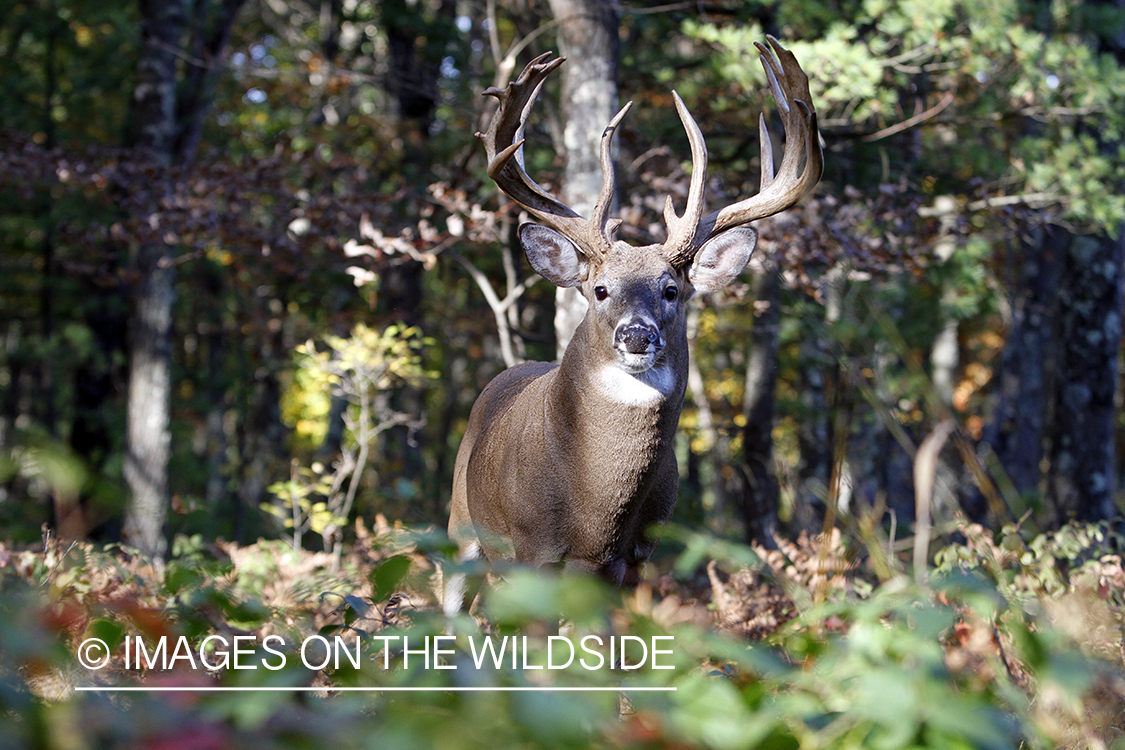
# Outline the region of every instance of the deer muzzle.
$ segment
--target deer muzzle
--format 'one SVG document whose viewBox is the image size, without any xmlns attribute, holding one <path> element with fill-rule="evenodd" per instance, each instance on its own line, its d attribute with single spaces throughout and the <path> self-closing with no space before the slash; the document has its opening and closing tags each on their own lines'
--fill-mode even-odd
<svg viewBox="0 0 1125 750">
<path fill-rule="evenodd" d="M 615 344 L 618 349 L 622 349 L 631 354 L 644 354 L 649 352 L 650 348 L 656 346 L 659 339 L 659 333 L 651 326 L 641 323 L 632 324 L 618 327 L 615 336 Z"/>
<path fill-rule="evenodd" d="M 635 321 L 617 326 L 614 338 L 614 347 L 618 352 L 622 368 L 635 374 L 643 371 L 653 366 L 659 353 L 664 347 L 665 343 L 655 325 L 639 321 Z"/>
</svg>

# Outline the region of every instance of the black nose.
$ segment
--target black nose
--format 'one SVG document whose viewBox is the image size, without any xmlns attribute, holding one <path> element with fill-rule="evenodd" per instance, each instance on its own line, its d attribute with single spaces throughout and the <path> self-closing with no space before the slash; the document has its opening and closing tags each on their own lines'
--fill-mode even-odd
<svg viewBox="0 0 1125 750">
<path fill-rule="evenodd" d="M 648 351 L 649 346 L 658 342 L 658 334 L 652 327 L 637 323 L 618 328 L 615 335 L 616 343 L 624 346 L 627 352 L 633 354 L 642 354 Z"/>
</svg>

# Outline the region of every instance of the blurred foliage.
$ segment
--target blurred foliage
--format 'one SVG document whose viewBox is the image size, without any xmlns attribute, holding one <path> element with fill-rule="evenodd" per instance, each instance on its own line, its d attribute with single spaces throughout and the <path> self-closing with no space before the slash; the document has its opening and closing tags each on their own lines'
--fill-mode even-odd
<svg viewBox="0 0 1125 750">
<path fill-rule="evenodd" d="M 1125 585 L 1119 555 L 1102 558 L 1100 572 L 1057 585 L 1013 589 L 995 576 L 1029 568 L 1029 559 L 975 527 L 966 541 L 946 547 L 929 587 L 919 587 L 898 574 L 879 584 L 852 561 L 866 554 L 845 541 L 815 540 L 782 553 L 716 541 L 712 558 L 705 535 L 681 529 L 670 534 L 688 546 L 675 574 L 648 578 L 633 592 L 615 591 L 587 577 L 518 570 L 490 589 L 482 609 L 484 629 L 465 614 L 447 622 L 432 599 L 434 563 L 444 559 L 425 534 L 383 528 L 348 550 L 346 571 L 332 575 L 327 556 L 267 545 L 207 549 L 185 537 L 163 572 L 120 552 L 50 542 L 40 551 L 0 548 L 4 736 L 19 747 L 303 747 L 312 742 L 344 747 L 691 747 L 725 749 L 791 747 L 892 748 L 1117 746 L 1124 736 L 1125 674 L 1118 652 L 1123 601 L 1104 592 Z M 794 612 L 751 640 L 721 616 L 742 579 L 772 586 L 782 581 L 797 598 L 783 600 Z M 1075 526 L 1030 541 L 1035 569 L 1084 567 L 1071 556 L 1122 540 L 1104 527 Z M 131 693 L 126 700 L 73 688 L 99 686 L 240 688 L 246 692 Z M 75 663 L 76 648 L 88 638 L 101 638 L 110 650 L 109 665 L 93 671 Z M 469 692 L 473 688 L 610 687 L 610 692 Z M 161 639 L 188 644 L 169 670 L 151 647 Z M 148 645 L 141 662 L 123 665 L 138 636 Z M 625 657 L 608 658 L 609 639 L 627 640 Z M 236 634 L 244 639 L 237 656 L 230 646 Z M 706 565 L 711 587 L 696 574 Z M 313 694 L 284 690 L 315 686 Z"/>
<path fill-rule="evenodd" d="M 337 550 L 341 530 L 347 525 L 360 481 L 379 478 L 364 475 L 376 437 L 393 426 L 407 424 L 414 431 L 421 426 L 417 419 L 389 407 L 389 390 L 402 384 L 418 386 L 436 374 L 423 370 L 419 351 L 433 340 L 423 338 L 417 328 L 393 324 L 380 333 L 361 323 L 354 328 L 350 337 L 326 336 L 326 349 L 318 352 L 312 340 L 295 348 L 297 367 L 291 386 L 281 397 L 282 419 L 293 428 L 297 442 L 321 447 L 327 436 L 333 398 L 345 403 L 343 441 L 339 458 L 333 457 L 331 472 L 319 460 L 306 467 L 292 462 L 290 481 L 272 484 L 268 489 L 278 502 L 263 505 L 263 509 L 281 520 L 286 529 L 292 529 L 292 546 L 300 549 L 302 533 L 309 529 L 323 538 L 326 549 Z"/>
<path fill-rule="evenodd" d="M 1125 176 L 1119 143 L 1125 121 L 1120 103 L 1125 87 L 1125 69 L 1110 54 L 1098 54 L 1087 42 L 1089 35 L 1105 33 L 1108 16 L 1092 14 L 1084 4 L 1053 3 L 1050 23 L 1025 23 L 1028 6 L 1017 0 L 990 2 L 868 0 L 851 4 L 846 15 L 811 3 L 778 3 L 780 28 L 804 38 L 789 45 L 807 71 L 822 125 L 829 133 L 848 132 L 873 140 L 903 116 L 904 91 L 921 104 L 934 105 L 933 121 L 924 126 L 922 172 L 936 190 L 970 194 L 973 181 L 992 181 L 1005 194 L 1034 193 L 1036 202 L 1062 204 L 1066 219 L 1112 232 L 1125 217 L 1125 202 L 1116 188 Z M 714 46 L 716 72 L 752 92 L 766 84 L 754 45 L 765 37 L 759 22 L 735 25 L 689 21 L 685 32 Z M 955 118 L 941 114 L 950 104 Z"/>
<path fill-rule="evenodd" d="M 319 352 L 312 340 L 295 348 L 293 382 L 281 398 L 282 419 L 293 429 L 296 440 L 314 447 L 320 446 L 327 434 L 331 400 L 333 396 L 343 397 L 355 409 L 359 410 L 361 401 L 371 401 L 377 394 L 402 384 L 418 386 L 427 378 L 434 378 L 434 373 L 423 370 L 419 350 L 433 339 L 425 339 L 418 329 L 401 325 L 392 325 L 379 332 L 360 322 L 349 337 L 325 336 L 325 350 Z"/>
</svg>

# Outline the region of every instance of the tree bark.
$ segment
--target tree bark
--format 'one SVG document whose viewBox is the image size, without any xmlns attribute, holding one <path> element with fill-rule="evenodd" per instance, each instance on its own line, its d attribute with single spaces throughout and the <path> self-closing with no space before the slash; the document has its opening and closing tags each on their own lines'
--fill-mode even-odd
<svg viewBox="0 0 1125 750">
<path fill-rule="evenodd" d="M 127 404 L 124 478 L 130 494 L 123 529 L 124 540 L 152 558 L 162 559 L 167 547 L 163 529 L 168 507 L 168 462 L 170 454 L 171 332 L 174 274 L 171 248 L 162 242 L 140 246 L 135 267 L 140 277 L 133 291 L 134 310 L 129 322 L 129 380 Z M 178 53 L 187 23 L 186 0 L 141 0 L 141 43 L 133 101 L 132 146 L 146 150 L 159 165 L 171 164 L 178 133 L 177 102 Z M 156 211 L 163 190 L 159 180 L 152 186 L 152 210 Z"/>
<path fill-rule="evenodd" d="M 429 180 L 430 155 L 426 147 L 439 98 L 438 83 L 441 77 L 441 65 L 444 54 L 444 41 L 456 15 L 456 3 L 452 0 L 439 0 L 431 18 L 426 4 L 417 4 L 401 0 L 384 0 L 381 11 L 382 23 L 387 35 L 390 67 L 385 89 L 394 96 L 397 103 L 404 145 L 402 166 L 408 183 L 415 183 L 418 190 L 424 189 Z M 330 44 L 326 44 L 326 54 L 332 51 Z"/>
<path fill-rule="evenodd" d="M 134 87 L 133 100 L 131 146 L 151 150 L 154 158 L 165 164 L 171 161 L 178 132 L 177 103 L 177 64 L 187 20 L 187 0 L 140 0 L 141 19 L 141 42 L 137 66 L 137 79 Z"/>
<path fill-rule="evenodd" d="M 1067 237 L 1060 229 L 1034 228 L 1010 255 L 1010 326 L 999 368 L 997 405 L 982 440 L 990 445 L 1016 492 L 1029 501 L 1040 494 L 1041 466 L 1047 440 L 1055 371 L 1051 363 L 1058 362 L 1056 314 Z M 965 511 L 974 520 L 984 520 L 987 513 L 983 498 L 974 492 Z"/>
<path fill-rule="evenodd" d="M 210 18 L 209 0 L 191 0 L 194 5 L 190 50 L 184 84 L 178 103 L 178 125 L 175 149 L 180 158 L 187 162 L 193 161 L 202 137 L 203 126 L 214 99 L 217 86 L 223 70 L 223 55 L 229 43 L 233 24 L 246 0 L 218 0 L 214 19 Z"/>
<path fill-rule="evenodd" d="M 946 406 L 952 405 L 953 395 L 959 358 L 958 321 L 950 314 L 949 309 L 956 300 L 957 290 L 946 281 L 942 284 L 941 299 L 941 329 L 931 346 L 930 355 L 932 379 L 934 387 L 939 397 Z M 942 233 L 934 248 L 934 255 L 940 263 L 946 264 L 957 250 L 954 234 L 956 203 L 952 196 L 940 196 L 935 199 L 934 208 L 941 217 Z"/>
<path fill-rule="evenodd" d="M 1116 512 L 1114 497 L 1116 483 L 1114 422 L 1118 351 L 1121 345 L 1123 290 L 1125 282 L 1125 240 L 1096 235 L 1074 236 L 1060 227 L 1048 225 L 1030 229 L 1012 261 L 1019 269 L 1012 277 L 1011 324 L 1001 361 L 997 407 L 982 440 L 992 448 L 1013 489 L 1032 507 L 1042 506 L 1038 519 L 1043 526 L 1058 526 L 1070 520 L 1092 521 L 1112 517 Z M 978 519 L 986 513 L 977 493 L 970 495 L 968 513 Z M 1011 509 L 1016 516 L 1023 512 L 1023 507 Z"/>
<path fill-rule="evenodd" d="M 754 322 L 750 335 L 743 414 L 746 420 L 743 429 L 743 459 L 746 469 L 745 486 L 743 490 L 742 509 L 746 541 L 757 541 L 772 547 L 778 512 L 779 488 L 773 468 L 773 431 L 780 323 L 781 285 L 777 265 L 769 260 L 755 280 L 755 302 L 765 305 Z"/>
<path fill-rule="evenodd" d="M 83 283 L 80 293 L 86 301 L 85 322 L 93 334 L 94 348 L 76 364 L 73 374 L 73 415 L 69 440 L 70 446 L 90 468 L 92 476 L 101 477 L 111 463 L 109 459 L 121 446 L 115 442 L 117 416 L 113 398 L 124 389 L 126 372 L 122 364 L 128 351 L 126 328 L 128 315 L 128 288 L 114 278 L 119 268 L 116 248 L 111 245 L 104 248 L 99 283 Z M 86 491 L 79 499 L 83 527 L 80 536 L 116 539 L 120 536 L 121 520 L 118 509 L 98 500 L 98 493 Z"/>
<path fill-rule="evenodd" d="M 168 464 L 170 456 L 171 336 L 174 274 L 165 245 L 142 246 L 139 267 L 142 278 L 134 293 L 135 310 L 130 321 L 129 342 L 130 347 L 124 478 L 130 492 L 123 532 L 126 541 L 145 554 L 159 559 L 163 557 L 167 546 L 163 528 L 168 506 Z"/>
<path fill-rule="evenodd" d="M 561 197 L 563 202 L 583 216 L 589 216 L 601 190 L 600 143 L 602 132 L 616 113 L 618 104 L 617 75 L 619 51 L 617 14 L 611 5 L 601 0 L 550 0 L 551 11 L 559 25 L 560 54 L 568 60 L 563 67 L 561 104 L 566 164 Z M 560 360 L 577 326 L 585 315 L 587 303 L 577 290 L 559 288 L 556 293 L 555 329 L 557 341 L 557 355 Z"/>
<path fill-rule="evenodd" d="M 941 328 L 930 347 L 931 379 L 937 396 L 949 413 L 953 414 L 953 402 L 959 367 L 959 322 L 951 311 L 959 295 L 956 286 L 943 274 L 939 274 L 940 292 L 939 320 Z M 960 462 L 954 450 L 938 451 L 936 475 L 930 494 L 930 503 L 935 525 L 951 519 L 953 513 L 958 509 L 957 480 L 960 470 Z M 932 253 L 941 265 L 948 268 L 957 249 L 956 234 L 956 200 L 951 196 L 942 195 L 935 198 L 934 207 L 940 218 L 941 233 Z"/>
<path fill-rule="evenodd" d="M 821 333 L 809 333 L 800 344 L 801 367 L 798 374 L 801 409 L 798 422 L 797 436 L 800 459 L 797 468 L 798 489 L 794 517 L 799 527 L 812 533 L 820 532 L 829 511 L 826 502 L 832 500 L 834 470 L 836 466 L 838 438 L 836 427 L 841 423 L 838 414 L 842 384 L 840 366 Z M 843 268 L 833 267 L 826 276 L 824 290 L 825 302 L 824 325 L 829 328 L 839 320 L 842 312 L 845 278 Z"/>
<path fill-rule="evenodd" d="M 122 532 L 126 541 L 146 554 L 161 560 L 166 550 L 164 527 L 168 504 L 168 466 L 171 450 L 170 432 L 172 319 L 175 281 L 172 246 L 161 241 L 139 246 L 134 266 L 139 278 L 133 290 L 133 310 L 129 323 L 129 380 L 127 404 L 124 478 L 130 494 Z M 230 37 L 230 29 L 244 0 L 223 0 L 214 23 L 207 23 L 212 10 L 209 0 L 140 0 L 141 40 L 133 98 L 130 145 L 146 152 L 158 166 L 169 166 L 178 156 L 181 165 L 194 155 L 203 118 L 213 98 L 215 70 Z M 191 14 L 195 39 L 204 41 L 189 46 L 204 59 L 193 58 L 181 97 L 180 67 Z M 158 216 L 161 200 L 171 187 L 158 176 L 151 187 L 148 210 Z"/>
<path fill-rule="evenodd" d="M 1048 491 L 1054 507 L 1056 524 L 1060 525 L 1070 520 L 1095 521 L 1115 516 L 1115 400 L 1122 325 L 1123 282 L 1125 277 L 1125 237 L 1087 236 L 1071 237 L 1066 249 L 1064 282 L 1060 294 L 1061 348 L 1060 379 L 1056 395 L 1055 422 L 1056 435 L 1052 445 Z"/>
<path fill-rule="evenodd" d="M 390 58 L 390 75 L 385 85 L 398 104 L 399 128 L 405 144 L 400 168 L 411 193 L 423 193 L 433 179 L 432 153 L 428 145 L 438 103 L 442 61 L 445 54 L 445 41 L 452 32 L 458 6 L 454 0 L 440 0 L 432 4 L 413 3 L 402 0 L 385 0 L 381 10 L 382 22 L 387 35 Z M 380 269 L 379 312 L 382 317 L 416 326 L 422 322 L 424 269 L 422 263 L 404 258 Z M 384 460 L 402 467 L 402 475 L 412 481 L 425 472 L 421 453 L 414 444 L 410 427 L 396 426 L 378 434 L 378 449 Z M 423 397 L 420 388 L 405 386 L 393 394 L 394 410 L 415 414 L 422 412 Z M 404 217 L 411 221 L 413 208 L 404 205 Z"/>
</svg>

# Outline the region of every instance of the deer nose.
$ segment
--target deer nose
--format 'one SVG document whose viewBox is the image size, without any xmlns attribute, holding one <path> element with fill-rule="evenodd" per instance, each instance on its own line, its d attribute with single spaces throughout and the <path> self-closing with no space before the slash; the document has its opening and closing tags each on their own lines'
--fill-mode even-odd
<svg viewBox="0 0 1125 750">
<path fill-rule="evenodd" d="M 652 345 L 658 346 L 659 334 L 652 326 L 641 323 L 634 323 L 618 327 L 615 334 L 615 344 L 624 347 L 629 354 L 642 354 L 647 352 Z"/>
</svg>

